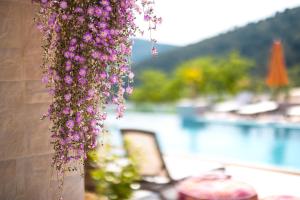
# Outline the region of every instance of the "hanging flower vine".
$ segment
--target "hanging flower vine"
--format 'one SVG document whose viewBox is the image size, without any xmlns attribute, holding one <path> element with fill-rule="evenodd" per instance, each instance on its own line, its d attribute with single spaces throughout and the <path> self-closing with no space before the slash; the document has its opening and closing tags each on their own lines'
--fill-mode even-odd
<svg viewBox="0 0 300 200">
<path fill-rule="evenodd" d="M 117 117 L 122 117 L 125 109 L 124 102 L 124 96 L 133 92 L 132 83 L 134 76 L 130 68 L 130 60 L 132 43 L 131 39 L 140 29 L 135 23 L 136 14 L 142 15 L 149 24 L 150 33 L 161 20 L 154 13 L 152 0 L 35 0 L 40 6 L 36 19 L 38 29 L 43 32 L 43 62 L 42 66 L 43 74 L 42 81 L 46 84 L 53 99 L 48 111 L 44 117 L 48 117 L 52 123 L 51 131 L 52 143 L 54 150 L 53 165 L 56 170 L 63 173 L 66 169 L 67 164 L 73 161 L 83 161 L 86 157 L 86 153 L 97 146 L 97 136 L 105 131 L 104 122 L 107 116 L 104 108 L 111 103 L 116 105 Z M 156 55 L 156 49 L 152 48 L 152 53 Z"/>
</svg>

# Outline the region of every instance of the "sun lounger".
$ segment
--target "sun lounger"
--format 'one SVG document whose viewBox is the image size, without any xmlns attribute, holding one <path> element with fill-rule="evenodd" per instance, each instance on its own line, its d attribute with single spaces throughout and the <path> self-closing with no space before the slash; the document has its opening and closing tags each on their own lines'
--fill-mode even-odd
<svg viewBox="0 0 300 200">
<path fill-rule="evenodd" d="M 265 113 L 273 111 L 276 111 L 279 107 L 278 103 L 277 103 L 273 101 L 262 101 L 264 102 L 254 103 L 256 104 L 251 104 L 244 106 L 237 111 L 238 114 L 243 115 L 253 115 Z"/>
<path fill-rule="evenodd" d="M 238 95 L 232 100 L 227 101 L 216 104 L 213 108 L 213 111 L 216 112 L 231 112 L 236 111 L 241 108 L 241 107 L 250 103 L 253 97 L 253 96 L 251 93 L 247 92 L 243 92 Z"/>
<path fill-rule="evenodd" d="M 139 172 L 142 177 L 142 181 L 140 183 L 141 189 L 153 191 L 159 193 L 162 199 L 164 199 L 163 195 L 163 191 L 167 190 L 168 188 L 172 187 L 180 181 L 184 179 L 183 177 L 179 178 L 170 173 L 169 168 L 166 164 L 159 146 L 155 133 L 147 131 L 131 129 L 122 129 L 121 131 L 124 142 L 127 153 L 137 157 L 139 169 Z M 211 170 L 225 170 L 220 164 L 219 167 L 210 169 Z"/>
<path fill-rule="evenodd" d="M 293 107 L 289 107 L 286 112 L 286 115 L 289 116 L 300 116 L 300 106 L 291 106 Z"/>
</svg>

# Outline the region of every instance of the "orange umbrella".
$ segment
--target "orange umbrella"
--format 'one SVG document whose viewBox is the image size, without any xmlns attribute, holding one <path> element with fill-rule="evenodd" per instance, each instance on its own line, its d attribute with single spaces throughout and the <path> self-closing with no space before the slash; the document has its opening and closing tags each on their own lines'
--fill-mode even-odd
<svg viewBox="0 0 300 200">
<path fill-rule="evenodd" d="M 266 82 L 269 87 L 279 87 L 288 85 L 289 81 L 288 80 L 284 58 L 282 45 L 280 40 L 276 40 L 273 44 L 269 66 L 269 70 Z"/>
</svg>

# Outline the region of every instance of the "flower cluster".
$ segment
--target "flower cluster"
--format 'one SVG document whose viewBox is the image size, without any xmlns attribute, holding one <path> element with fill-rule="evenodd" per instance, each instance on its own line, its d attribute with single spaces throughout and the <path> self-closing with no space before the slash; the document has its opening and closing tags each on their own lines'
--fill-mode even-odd
<svg viewBox="0 0 300 200">
<path fill-rule="evenodd" d="M 45 117 L 49 117 L 52 123 L 51 132 L 52 142 L 55 152 L 53 159 L 53 165 L 59 171 L 64 171 L 66 165 L 72 161 L 84 161 L 87 151 L 96 147 L 97 143 L 97 136 L 104 131 L 104 122 L 107 116 L 104 108 L 111 103 L 117 106 L 117 117 L 122 117 L 125 108 L 124 103 L 124 95 L 130 94 L 134 90 L 131 86 L 134 76 L 130 69 L 130 60 L 132 43 L 131 39 L 140 29 L 135 23 L 135 14 L 142 14 L 149 25 L 150 31 L 156 28 L 156 24 L 160 23 L 161 19 L 155 16 L 153 9 L 153 2 L 149 0 L 35 0 L 40 6 L 36 21 L 38 29 L 42 31 L 44 40 L 43 45 L 44 53 L 43 68 L 43 76 L 42 80 L 48 87 L 53 100 Z M 151 51 L 156 54 L 155 47 Z"/>
</svg>

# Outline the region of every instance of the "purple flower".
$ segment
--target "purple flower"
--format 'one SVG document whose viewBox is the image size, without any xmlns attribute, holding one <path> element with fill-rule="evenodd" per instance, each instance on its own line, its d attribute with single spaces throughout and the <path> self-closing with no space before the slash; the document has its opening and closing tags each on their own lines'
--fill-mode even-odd
<svg viewBox="0 0 300 200">
<path fill-rule="evenodd" d="M 87 68 L 81 68 L 79 71 L 79 75 L 83 77 L 85 77 L 87 72 L 86 69 Z"/>
<path fill-rule="evenodd" d="M 123 73 L 126 73 L 128 71 L 128 67 L 125 65 L 124 65 L 120 67 L 120 71 Z"/>
<path fill-rule="evenodd" d="M 82 24 L 85 20 L 83 16 L 80 16 L 77 18 L 78 22 Z"/>
<path fill-rule="evenodd" d="M 78 81 L 81 85 L 85 85 L 87 83 L 87 79 L 82 77 L 81 78 L 80 77 Z"/>
<path fill-rule="evenodd" d="M 42 78 L 42 83 L 47 84 L 49 82 L 49 78 L 48 75 L 44 75 Z"/>
<path fill-rule="evenodd" d="M 92 34 L 90 33 L 86 33 L 85 35 L 84 33 L 83 40 L 86 42 L 90 42 L 92 39 Z"/>
<path fill-rule="evenodd" d="M 93 7 L 89 7 L 87 11 L 88 14 L 92 16 L 94 13 L 94 8 Z"/>
<path fill-rule="evenodd" d="M 96 7 L 94 11 L 94 13 L 97 17 L 101 17 L 102 13 L 102 12 L 101 8 L 97 7 Z"/>
<path fill-rule="evenodd" d="M 55 26 L 55 32 L 58 33 L 60 32 L 61 28 L 57 23 Z"/>
<path fill-rule="evenodd" d="M 76 55 L 74 59 L 75 61 L 79 61 L 80 60 L 80 56 L 78 55 Z"/>
<path fill-rule="evenodd" d="M 133 90 L 133 88 L 131 87 L 127 87 L 126 90 L 127 95 L 128 94 L 132 94 Z"/>
<path fill-rule="evenodd" d="M 68 75 L 66 75 L 64 79 L 65 83 L 69 85 L 71 85 L 73 81 L 72 77 Z"/>
<path fill-rule="evenodd" d="M 76 50 L 76 47 L 74 46 L 70 46 L 69 48 L 69 52 L 70 51 L 72 52 Z"/>
<path fill-rule="evenodd" d="M 104 72 L 103 71 L 100 75 L 101 80 L 102 79 L 105 79 L 107 76 L 108 75 Z"/>
<path fill-rule="evenodd" d="M 94 113 L 94 109 L 93 106 L 88 106 L 87 109 L 86 109 L 89 114 L 93 114 Z"/>
<path fill-rule="evenodd" d="M 65 20 L 69 19 L 68 18 L 68 16 L 64 14 L 63 16 L 62 14 L 62 19 Z"/>
<path fill-rule="evenodd" d="M 66 66 L 69 66 L 69 68 L 72 64 L 73 63 L 69 60 L 66 61 Z"/>
<path fill-rule="evenodd" d="M 106 36 L 109 34 L 109 30 L 105 29 L 106 30 L 103 30 L 100 34 L 102 38 L 108 37 Z"/>
<path fill-rule="evenodd" d="M 110 3 L 106 0 L 102 0 L 101 3 L 103 6 L 108 6 L 109 4 Z"/>
<path fill-rule="evenodd" d="M 95 38 L 96 43 L 100 43 L 101 41 L 102 40 L 98 37 Z"/>
<path fill-rule="evenodd" d="M 79 125 L 82 121 L 82 117 L 81 113 L 77 112 L 76 115 L 76 121 Z"/>
<path fill-rule="evenodd" d="M 67 51 L 65 52 L 64 53 L 64 57 L 66 58 L 70 58 L 70 53 L 71 52 Z"/>
<path fill-rule="evenodd" d="M 66 126 L 71 130 L 73 129 L 74 125 L 74 121 L 73 120 L 69 120 L 66 122 Z"/>
<path fill-rule="evenodd" d="M 130 72 L 128 76 L 130 78 L 128 79 L 133 79 L 134 77 L 134 73 Z"/>
<path fill-rule="evenodd" d="M 87 58 L 85 58 L 81 56 L 80 55 L 79 62 L 80 63 L 82 64 L 85 63 L 86 59 Z"/>
<path fill-rule="evenodd" d="M 73 136 L 73 140 L 77 142 L 80 140 L 80 136 L 78 134 L 74 134 Z"/>
<path fill-rule="evenodd" d="M 62 1 L 60 2 L 60 6 L 62 9 L 66 9 L 68 6 L 68 5 L 66 1 Z"/>
<path fill-rule="evenodd" d="M 151 51 L 152 55 L 155 56 L 159 53 L 158 52 L 156 48 L 154 46 Z"/>
<path fill-rule="evenodd" d="M 49 18 L 48 23 L 48 25 L 53 25 L 54 24 L 56 20 L 56 16 L 58 16 L 56 14 L 52 14 Z"/>
<path fill-rule="evenodd" d="M 89 97 L 93 97 L 95 94 L 95 90 L 93 89 L 89 89 L 88 91 L 88 95 Z"/>
<path fill-rule="evenodd" d="M 99 59 L 100 57 L 100 52 L 96 51 L 93 51 L 91 56 L 95 59 Z"/>
<path fill-rule="evenodd" d="M 91 127 L 95 128 L 97 124 L 97 122 L 94 118 L 93 121 L 92 119 L 90 123 Z"/>
<path fill-rule="evenodd" d="M 146 21 L 148 21 L 152 18 L 148 15 L 144 15 L 144 20 Z"/>
<path fill-rule="evenodd" d="M 116 75 L 112 75 L 114 76 L 111 76 L 110 81 L 112 84 L 116 84 L 118 81 L 118 77 Z"/>
<path fill-rule="evenodd" d="M 76 55 L 72 52 L 69 52 L 69 58 L 74 58 L 75 56 Z"/>
<path fill-rule="evenodd" d="M 69 93 L 67 94 L 65 94 L 64 97 L 65 101 L 69 102 L 71 99 L 72 95 Z"/>
<path fill-rule="evenodd" d="M 107 24 L 103 22 L 102 22 L 98 24 L 99 27 L 103 29 L 107 27 Z"/>
<path fill-rule="evenodd" d="M 63 113 L 66 115 L 70 114 L 71 110 L 70 107 L 66 107 L 63 109 Z"/>
<path fill-rule="evenodd" d="M 83 11 L 84 10 L 80 7 L 77 7 L 75 10 L 76 13 L 82 13 Z"/>
<path fill-rule="evenodd" d="M 75 45 L 77 43 L 77 39 L 76 38 L 72 38 L 70 42 L 71 45 Z"/>
<path fill-rule="evenodd" d="M 105 9 L 106 11 L 111 12 L 112 11 L 112 7 L 110 6 L 106 6 Z"/>
</svg>

